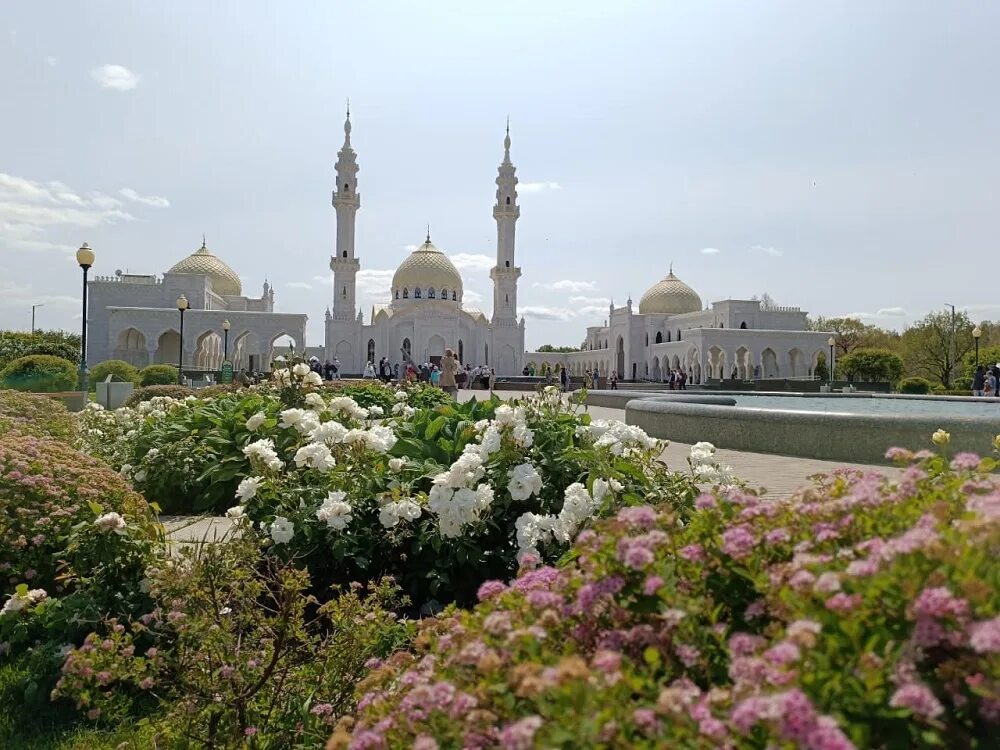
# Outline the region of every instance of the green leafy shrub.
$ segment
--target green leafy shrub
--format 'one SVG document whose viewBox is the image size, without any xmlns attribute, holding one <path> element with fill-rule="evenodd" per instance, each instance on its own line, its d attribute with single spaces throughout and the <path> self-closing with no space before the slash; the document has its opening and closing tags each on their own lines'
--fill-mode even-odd
<svg viewBox="0 0 1000 750">
<path fill-rule="evenodd" d="M 90 390 L 96 390 L 97 382 L 103 382 L 110 374 L 114 382 L 137 382 L 140 372 L 131 364 L 122 360 L 105 360 L 95 365 L 90 369 L 89 378 Z"/>
<path fill-rule="evenodd" d="M 14 331 L 0 331 L 0 370 L 14 360 L 28 355 L 48 355 L 70 360 L 74 365 L 78 365 L 81 346 L 79 334 L 68 334 L 62 331 L 43 331 L 37 330 L 33 333 Z"/>
<path fill-rule="evenodd" d="M 871 472 L 842 470 L 788 500 L 769 500 L 735 489 L 700 496 L 692 512 L 679 512 L 670 505 L 630 507 L 581 535 L 562 568 L 525 566 L 513 582 L 488 581 L 479 591 L 480 604 L 471 612 L 451 611 L 423 622 L 414 651 L 394 655 L 359 686 L 357 713 L 343 720 L 327 747 L 606 747 L 752 750 L 767 747 L 843 750 L 850 748 L 993 748 L 1000 719 L 1000 501 L 995 482 L 988 475 L 998 464 L 966 453 L 949 457 L 894 449 L 887 456 L 908 465 L 897 484 Z"/>
<path fill-rule="evenodd" d="M 900 393 L 909 394 L 926 394 L 930 392 L 933 387 L 932 383 L 924 378 L 916 377 L 909 377 L 903 379 L 899 382 L 898 389 Z"/>
<path fill-rule="evenodd" d="M 71 441 L 76 435 L 76 421 L 61 402 L 49 397 L 7 389 L 0 389 L 0 436 L 16 432 L 37 437 L 51 437 Z"/>
<path fill-rule="evenodd" d="M 194 394 L 194 390 L 186 386 L 167 384 L 169 385 L 156 385 L 144 386 L 136 389 L 125 402 L 125 407 L 134 407 L 139 404 L 154 398 L 165 397 L 181 399 Z"/>
<path fill-rule="evenodd" d="M 844 355 L 836 362 L 837 371 L 851 380 L 856 379 L 868 382 L 896 382 L 902 376 L 904 364 L 901 358 L 893 352 L 883 349 L 869 349 L 861 348 Z"/>
<path fill-rule="evenodd" d="M 195 554 L 188 550 L 178 560 L 151 573 L 151 591 L 156 603 L 147 615 L 127 623 L 110 622 L 105 633 L 95 633 L 67 657 L 54 695 L 69 697 L 90 716 L 114 722 L 140 704 L 156 703 L 154 724 L 164 746 L 247 747 L 320 747 L 335 720 L 353 708 L 353 688 L 366 672 L 369 661 L 386 657 L 409 640 L 409 628 L 392 613 L 402 605 L 397 589 L 388 581 L 345 589 L 320 607 L 308 594 L 310 583 L 308 572 L 261 554 L 259 546 L 246 539 L 222 545 L 206 545 Z"/>
<path fill-rule="evenodd" d="M 151 364 L 139 371 L 138 378 L 138 385 L 143 386 L 168 385 L 174 385 L 178 384 L 178 374 L 177 369 L 174 365 L 160 364 Z"/>
<path fill-rule="evenodd" d="M 29 355 L 10 362 L 0 373 L 0 386 L 16 390 L 38 392 L 61 392 L 73 390 L 79 383 L 79 375 L 76 367 L 72 361 L 49 355 Z"/>
</svg>

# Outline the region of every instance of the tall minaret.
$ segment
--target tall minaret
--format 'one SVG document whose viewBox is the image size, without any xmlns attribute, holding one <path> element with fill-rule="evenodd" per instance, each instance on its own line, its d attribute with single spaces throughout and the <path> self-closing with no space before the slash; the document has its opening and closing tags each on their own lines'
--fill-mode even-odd
<svg viewBox="0 0 1000 750">
<path fill-rule="evenodd" d="M 345 138 L 336 163 L 337 183 L 333 191 L 332 204 L 335 209 L 337 222 L 335 255 L 331 257 L 330 267 L 334 274 L 334 301 L 332 319 L 354 320 L 356 305 L 356 275 L 360 267 L 359 261 L 355 256 L 355 217 L 360 205 L 360 196 L 357 190 L 357 173 L 359 169 L 350 139 L 351 133 L 350 111 L 348 103 L 347 116 L 344 125 Z"/>
<path fill-rule="evenodd" d="M 518 181 L 515 175 L 516 170 L 510 159 L 510 150 L 509 119 L 504 141 L 505 155 L 498 169 L 497 186 L 497 202 L 492 212 L 497 223 L 498 238 L 497 243 L 497 263 L 490 273 L 494 286 L 492 325 L 498 327 L 517 327 L 517 281 L 521 274 L 521 269 L 515 265 L 514 257 L 515 245 L 515 226 L 520 214 L 517 198 L 516 186 Z"/>
</svg>

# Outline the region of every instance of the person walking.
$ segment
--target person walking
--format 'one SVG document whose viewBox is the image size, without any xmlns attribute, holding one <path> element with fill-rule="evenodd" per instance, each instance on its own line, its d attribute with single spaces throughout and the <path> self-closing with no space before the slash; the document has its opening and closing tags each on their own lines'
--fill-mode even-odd
<svg viewBox="0 0 1000 750">
<path fill-rule="evenodd" d="M 440 381 L 441 372 L 438 366 L 433 365 L 430 373 L 430 381 L 431 385 L 435 387 L 439 387 Z"/>
<path fill-rule="evenodd" d="M 445 354 L 440 363 L 441 370 L 440 383 L 442 389 L 457 399 L 457 391 L 456 372 L 460 366 L 451 348 L 446 348 Z"/>
<path fill-rule="evenodd" d="M 340 369 L 341 365 L 339 359 L 335 357 L 332 364 L 332 379 L 341 380 Z"/>
<path fill-rule="evenodd" d="M 375 369 L 372 362 L 368 361 L 365 366 L 363 374 L 363 378 L 367 380 L 369 379 L 374 380 L 375 376 Z"/>
<path fill-rule="evenodd" d="M 599 371 L 595 368 L 592 373 L 592 386 L 595 391 L 599 388 Z"/>
<path fill-rule="evenodd" d="M 995 393 L 1000 381 L 994 374 L 993 370 L 992 369 L 985 371 L 985 377 L 983 395 L 989 396 Z"/>
<path fill-rule="evenodd" d="M 495 369 L 491 367 L 489 370 L 488 384 L 489 390 L 492 396 L 494 391 L 496 378 Z"/>
<path fill-rule="evenodd" d="M 609 378 L 610 388 L 612 390 L 618 390 L 618 375 L 616 370 L 612 370 Z"/>
<path fill-rule="evenodd" d="M 986 380 L 986 371 L 984 365 L 979 365 L 974 372 L 972 386 L 973 395 L 979 397 L 983 396 Z"/>
</svg>

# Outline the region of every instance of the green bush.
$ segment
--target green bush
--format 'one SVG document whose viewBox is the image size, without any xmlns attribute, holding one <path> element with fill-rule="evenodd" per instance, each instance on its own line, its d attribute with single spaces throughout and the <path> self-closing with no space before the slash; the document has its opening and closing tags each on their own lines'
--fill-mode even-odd
<svg viewBox="0 0 1000 750">
<path fill-rule="evenodd" d="M 43 393 L 48 392 L 63 392 L 72 390 L 79 385 L 79 376 L 76 365 L 71 361 L 50 355 L 29 355 L 10 362 L 0 373 L 0 386 L 17 390 Z"/>
<path fill-rule="evenodd" d="M 24 356 L 45 354 L 69 360 L 78 366 L 81 347 L 80 334 L 68 334 L 62 331 L 37 331 L 30 333 L 15 331 L 0 331 L 0 370 L 14 360 Z"/>
<path fill-rule="evenodd" d="M 920 377 L 908 377 L 900 381 L 898 385 L 898 392 L 905 394 L 928 394 L 934 386 L 930 381 Z"/>
<path fill-rule="evenodd" d="M 142 386 L 165 385 L 173 385 L 178 383 L 178 374 L 177 369 L 174 365 L 160 364 L 153 364 L 147 366 L 140 371 L 138 375 L 138 385 Z"/>
<path fill-rule="evenodd" d="M 112 376 L 114 382 L 127 382 L 136 383 L 140 372 L 131 364 L 122 360 L 105 360 L 90 368 L 89 383 L 90 389 L 94 391 L 98 382 L 104 382 L 108 375 Z"/>
<path fill-rule="evenodd" d="M 141 403 L 157 397 L 165 397 L 181 399 L 194 394 L 194 390 L 186 386 L 174 385 L 153 385 L 137 388 L 129 397 L 125 403 L 125 407 L 134 407 Z"/>
<path fill-rule="evenodd" d="M 69 441 L 76 437 L 76 421 L 61 402 L 51 397 L 0 388 L 0 436 L 16 432 L 37 437 L 51 437 Z"/>
<path fill-rule="evenodd" d="M 161 747 L 191 747 L 190 738 L 198 738 L 197 747 L 238 748 L 321 748 L 335 721 L 352 710 L 354 689 L 370 666 L 407 643 L 411 627 L 393 615 L 402 605 L 397 588 L 387 580 L 338 592 L 319 608 L 309 594 L 311 586 L 308 572 L 263 554 L 259 546 L 246 538 L 179 554 L 176 564 L 151 573 L 150 587 L 156 604 L 153 616 L 109 626 L 87 637 L 85 644 L 67 656 L 54 695 L 72 699 L 80 709 L 109 722 L 155 700 L 153 721 Z"/>
<path fill-rule="evenodd" d="M 904 364 L 901 358 L 893 352 L 883 349 L 856 349 L 840 358 L 836 363 L 837 373 L 841 373 L 851 380 L 856 379 L 867 382 L 895 382 L 902 376 Z"/>
<path fill-rule="evenodd" d="M 837 472 L 789 499 L 768 499 L 734 490 L 703 495 L 689 513 L 666 504 L 626 508 L 582 534 L 561 567 L 525 567 L 514 581 L 484 583 L 474 611 L 449 611 L 423 623 L 413 651 L 392 656 L 358 687 L 359 709 L 340 725 L 326 748 L 464 747 L 477 737 L 476 746 L 515 748 L 683 748 L 687 750 L 797 748 L 805 750 L 995 748 L 1000 715 L 1000 503 L 989 474 L 998 463 L 971 455 L 914 454 L 896 449 L 886 455 L 907 466 L 899 483 L 864 472 Z"/>
</svg>

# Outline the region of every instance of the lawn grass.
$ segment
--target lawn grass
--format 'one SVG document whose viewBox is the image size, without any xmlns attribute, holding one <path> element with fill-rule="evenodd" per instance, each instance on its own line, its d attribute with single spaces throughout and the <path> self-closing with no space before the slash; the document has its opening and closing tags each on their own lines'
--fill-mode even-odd
<svg viewBox="0 0 1000 750">
<path fill-rule="evenodd" d="M 115 750 L 122 747 L 131 750 L 149 750 L 156 747 L 151 728 L 138 722 L 121 725 L 114 728 L 95 728 L 70 706 L 45 702 L 26 704 L 20 685 L 27 672 L 23 662 L 16 661 L 0 665 L 0 747 L 4 750 Z"/>
</svg>

